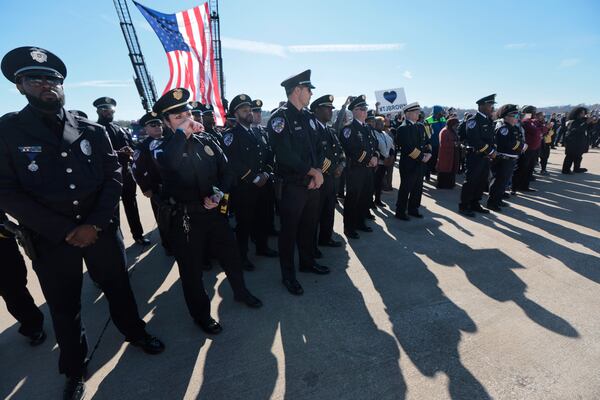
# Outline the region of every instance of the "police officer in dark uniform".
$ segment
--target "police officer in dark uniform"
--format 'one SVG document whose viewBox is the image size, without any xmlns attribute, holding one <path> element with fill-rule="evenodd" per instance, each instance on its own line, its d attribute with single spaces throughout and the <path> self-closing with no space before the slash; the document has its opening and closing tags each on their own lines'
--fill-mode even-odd
<svg viewBox="0 0 600 400">
<path fill-rule="evenodd" d="M 236 221 L 236 237 L 244 269 L 251 272 L 255 267 L 248 258 L 248 242 L 252 233 L 256 248 L 257 254 L 272 257 L 277 257 L 278 253 L 268 247 L 268 212 L 267 205 L 259 201 L 260 192 L 270 179 L 273 168 L 272 164 L 266 164 L 264 153 L 268 150 L 266 140 L 262 138 L 252 129 L 253 115 L 251 110 L 252 100 L 247 94 L 241 94 L 234 97 L 230 103 L 229 113 L 235 116 L 236 124 L 233 128 L 225 132 L 223 136 L 224 151 L 229 161 L 230 167 L 236 175 L 236 181 L 231 193 L 231 203 L 235 213 Z"/>
<path fill-rule="evenodd" d="M 493 211 L 501 212 L 501 206 L 509 206 L 503 201 L 504 193 L 513 171 L 514 162 L 518 157 L 527 145 L 520 140 L 520 134 L 519 129 L 516 125 L 519 112 L 518 106 L 513 104 L 505 104 L 498 109 L 497 116 L 504 120 L 496 126 L 495 132 L 495 139 L 497 155 L 491 163 L 491 167 L 492 177 L 487 204 L 487 208 Z"/>
<path fill-rule="evenodd" d="M 254 308 L 262 307 L 262 303 L 246 289 L 239 252 L 231 250 L 237 247 L 233 233 L 228 224 L 226 202 L 229 190 L 235 178 L 220 147 L 205 135 L 195 134 L 202 131 L 203 126 L 192 119 L 188 102 L 190 94 L 186 89 L 176 88 L 167 92 L 154 104 L 153 111 L 162 116 L 165 129 L 163 142 L 154 150 L 153 155 L 159 167 L 162 183 L 159 223 L 163 231 L 167 233 L 169 246 L 177 261 L 185 300 L 192 318 L 208 334 L 218 334 L 222 329 L 220 324 L 212 318 L 210 300 L 203 286 L 202 273 L 203 253 L 208 250 L 217 256 L 233 290 L 235 300 Z"/>
<path fill-rule="evenodd" d="M 63 79 L 66 75 L 66 67 L 60 59 L 48 51 L 37 47 L 20 47 L 7 53 L 1 63 L 2 72 L 28 100 L 29 104 L 20 111 L 5 115 L 0 122 L 0 207 L 25 227 L 33 244 L 33 265 L 51 313 L 56 337 L 60 349 L 59 370 L 68 377 L 64 398 L 81 398 L 85 390 L 84 377 L 84 362 L 87 352 L 87 343 L 80 316 L 82 268 L 84 259 L 91 278 L 101 287 L 108 301 L 111 317 L 116 326 L 125 336 L 127 341 L 149 353 L 155 354 L 163 351 L 165 345 L 145 331 L 145 323 L 139 316 L 127 273 L 124 247 L 117 217 L 121 183 L 120 166 L 106 131 L 102 126 L 75 116 L 64 109 Z"/>
<path fill-rule="evenodd" d="M 329 269 L 316 263 L 314 257 L 316 227 L 318 222 L 319 200 L 319 187 L 324 183 L 321 168 L 323 164 L 323 153 L 317 130 L 317 123 L 311 113 L 306 108 L 309 104 L 313 87 L 310 78 L 311 71 L 307 70 L 280 83 L 285 89 L 288 101 L 272 114 L 267 125 L 271 145 L 275 153 L 275 172 L 277 176 L 276 192 L 279 203 L 281 227 L 278 243 L 283 283 L 290 293 L 300 296 L 304 292 L 302 287 L 296 278 L 294 263 L 294 250 L 297 244 L 299 251 L 299 271 L 320 274 L 329 274 Z"/>
<path fill-rule="evenodd" d="M 25 263 L 13 234 L 5 227 L 9 223 L 5 213 L 0 210 L 0 253 L 2 256 L 2 268 L 0 268 L 0 296 L 4 299 L 8 311 L 20 324 L 19 333 L 28 338 L 31 346 L 36 346 L 44 342 L 46 337 L 43 327 L 44 316 L 35 304 L 33 299 L 26 286 L 27 282 L 27 271 Z"/>
<path fill-rule="evenodd" d="M 271 176 L 265 185 L 261 188 L 259 196 L 259 204 L 264 204 L 266 211 L 266 215 L 267 233 L 272 236 L 278 236 L 279 232 L 275 229 L 275 209 L 276 205 L 274 188 L 273 183 L 274 161 L 274 153 L 270 144 L 268 132 L 262 125 L 262 111 L 263 101 L 255 98 L 252 102 L 252 107 L 253 121 L 252 130 L 262 143 L 263 151 L 263 164 L 270 168 L 270 172 Z"/>
<path fill-rule="evenodd" d="M 566 128 L 567 130 L 564 138 L 565 150 L 565 157 L 562 168 L 562 173 L 567 174 L 571 174 L 571 166 L 574 166 L 573 172 L 578 173 L 582 173 L 588 170 L 581 167 L 582 157 L 584 153 L 588 151 L 589 142 L 588 137 L 588 110 L 584 107 L 575 107 L 569 114 Z"/>
<path fill-rule="evenodd" d="M 334 247 L 340 247 L 342 243 L 332 238 L 333 232 L 336 198 L 336 180 L 340 177 L 345 165 L 345 155 L 338 137 L 335 131 L 327 125 L 332 119 L 333 104 L 334 98 L 332 95 L 325 95 L 318 98 L 311 103 L 310 109 L 314 114 L 316 118 L 320 141 L 324 149 L 325 158 L 324 159 L 322 169 L 324 180 L 323 184 L 320 188 L 319 225 L 317 236 L 319 246 Z"/>
<path fill-rule="evenodd" d="M 478 112 L 468 120 L 465 125 L 466 129 L 466 147 L 467 153 L 465 182 L 464 180 L 461 192 L 461 201 L 459 205 L 459 212 L 464 215 L 471 217 L 475 216 L 475 212 L 484 213 L 489 213 L 489 210 L 483 208 L 479 203 L 488 184 L 490 162 L 496 155 L 496 151 L 494 147 L 494 128 L 492 118 L 496 95 L 493 94 L 477 100 Z"/>
<path fill-rule="evenodd" d="M 214 114 L 214 109 L 212 105 L 208 104 L 200 104 L 200 108 L 202 111 L 202 123 L 204 127 L 205 131 L 204 132 L 210 136 L 214 140 L 222 147 L 222 141 L 223 137 L 221 132 L 217 129 Z"/>
<path fill-rule="evenodd" d="M 123 184 L 121 196 L 123 202 L 125 214 L 133 237 L 136 243 L 143 245 L 151 244 L 149 240 L 143 237 L 143 228 L 140 219 L 136 197 L 136 184 L 131 171 L 131 165 L 134 145 L 130 135 L 124 128 L 113 122 L 116 104 L 115 100 L 109 97 L 102 97 L 97 99 L 93 102 L 93 106 L 96 107 L 98 116 L 98 124 L 104 126 L 107 131 L 113 147 L 117 153 L 119 162 L 122 167 Z"/>
<path fill-rule="evenodd" d="M 348 238 L 359 239 L 356 229 L 366 232 L 372 232 L 372 228 L 368 227 L 365 222 L 368 215 L 373 192 L 372 188 L 373 170 L 377 165 L 378 151 L 369 126 L 365 122 L 367 115 L 367 105 L 365 95 L 355 96 L 348 107 L 354 116 L 353 122 L 342 130 L 341 142 L 347 158 L 346 177 L 346 194 L 344 204 L 344 233 Z"/>
<path fill-rule="evenodd" d="M 158 114 L 153 111 L 147 113 L 138 121 L 139 125 L 143 128 L 147 136 L 136 148 L 133 155 L 133 161 L 131 165 L 133 176 L 144 196 L 150 199 L 153 213 L 157 222 L 160 203 L 160 192 L 162 185 L 161 177 L 156 164 L 154 160 L 153 153 L 162 142 L 163 138 L 163 127 L 162 120 Z M 168 255 L 170 255 L 167 240 L 165 233 L 161 231 L 159 225 L 159 233 L 161 238 L 161 242 Z"/>
<path fill-rule="evenodd" d="M 399 167 L 401 178 L 400 186 L 397 199 L 395 217 L 399 219 L 409 221 L 409 215 L 418 218 L 424 217 L 417 211 L 421 203 L 424 173 L 427 168 L 427 163 L 431 156 L 431 151 L 429 145 L 429 139 L 426 133 L 425 128 L 421 123 L 417 122 L 421 111 L 419 103 L 415 102 L 402 107 L 405 119 L 396 132 L 396 142 L 400 152 L 400 158 Z"/>
</svg>

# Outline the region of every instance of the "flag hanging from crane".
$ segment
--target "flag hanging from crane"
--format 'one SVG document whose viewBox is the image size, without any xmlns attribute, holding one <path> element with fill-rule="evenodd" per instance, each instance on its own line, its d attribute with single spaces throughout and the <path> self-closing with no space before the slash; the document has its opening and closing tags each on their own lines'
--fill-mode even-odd
<svg viewBox="0 0 600 400">
<path fill-rule="evenodd" d="M 215 65 L 213 50 L 209 7 L 208 3 L 183 11 L 172 14 L 165 14 L 148 8 L 134 1 L 135 4 L 158 36 L 167 54 L 170 76 L 163 93 L 178 87 L 189 89 L 191 98 L 204 104 L 211 104 L 214 109 L 216 125 L 224 125 L 225 117 Z"/>
</svg>

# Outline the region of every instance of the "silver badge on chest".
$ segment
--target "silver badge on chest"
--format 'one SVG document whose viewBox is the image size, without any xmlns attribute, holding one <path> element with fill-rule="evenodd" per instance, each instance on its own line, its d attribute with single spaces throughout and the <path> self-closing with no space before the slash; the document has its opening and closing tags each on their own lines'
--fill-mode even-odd
<svg viewBox="0 0 600 400">
<path fill-rule="evenodd" d="M 80 146 L 81 150 L 84 155 L 89 156 L 92 154 L 92 148 L 90 142 L 86 139 L 85 139 L 81 141 Z"/>
<path fill-rule="evenodd" d="M 29 171 L 34 172 L 38 171 L 39 170 L 39 166 L 37 164 L 33 159 L 27 167 Z"/>
</svg>

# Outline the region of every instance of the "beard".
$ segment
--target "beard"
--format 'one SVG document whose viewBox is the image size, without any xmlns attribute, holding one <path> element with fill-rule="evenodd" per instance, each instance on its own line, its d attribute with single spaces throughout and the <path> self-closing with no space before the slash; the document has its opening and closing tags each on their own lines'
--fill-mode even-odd
<svg viewBox="0 0 600 400">
<path fill-rule="evenodd" d="M 58 98 L 51 101 L 45 101 L 33 96 L 26 94 L 26 98 L 31 106 L 41 111 L 49 113 L 56 113 L 65 105 L 65 100 L 64 96 L 59 96 Z"/>
</svg>

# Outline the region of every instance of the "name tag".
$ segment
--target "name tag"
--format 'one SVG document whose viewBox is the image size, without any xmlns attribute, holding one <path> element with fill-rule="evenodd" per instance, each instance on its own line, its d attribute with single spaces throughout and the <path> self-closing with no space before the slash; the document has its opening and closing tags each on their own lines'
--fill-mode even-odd
<svg viewBox="0 0 600 400">
<path fill-rule="evenodd" d="M 18 147 L 19 151 L 23 153 L 41 153 L 42 151 L 42 146 L 21 146 L 23 147 Z"/>
</svg>

